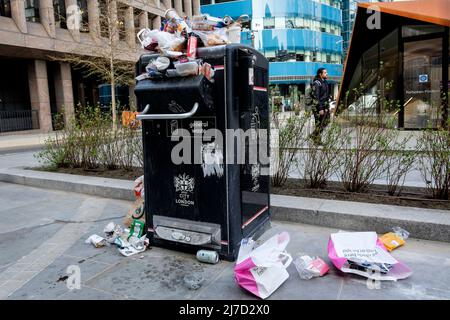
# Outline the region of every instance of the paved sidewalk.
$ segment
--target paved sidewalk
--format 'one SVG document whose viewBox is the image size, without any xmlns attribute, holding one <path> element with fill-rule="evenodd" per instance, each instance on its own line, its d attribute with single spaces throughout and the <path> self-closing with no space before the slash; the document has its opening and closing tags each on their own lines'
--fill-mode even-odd
<svg viewBox="0 0 450 320">
<path fill-rule="evenodd" d="M 139 255 L 125 258 L 113 247 L 96 248 L 83 242 L 92 233 L 102 234 L 104 226 L 110 221 L 120 222 L 132 202 L 106 199 L 58 191 L 52 191 L 0 182 L 0 298 L 5 299 L 164 299 L 255 299 L 252 295 L 240 289 L 235 283 L 233 276 L 233 263 L 222 261 L 215 265 L 203 264 L 197 261 L 193 255 L 155 247 Z M 269 298 L 286 300 L 295 299 L 383 299 L 387 300 L 402 299 L 450 299 L 450 273 L 441 271 L 450 268 L 450 244 L 446 243 L 419 240 L 410 238 L 406 245 L 394 251 L 393 256 L 408 265 L 415 272 L 410 278 L 396 282 L 382 282 L 379 290 L 369 290 L 364 278 L 339 272 L 331 265 L 329 275 L 308 281 L 300 279 L 293 264 L 287 269 L 291 277 Z M 273 222 L 271 227 L 260 240 L 264 240 L 278 232 L 287 230 L 292 238 L 286 250 L 295 256 L 299 251 L 321 256 L 329 264 L 326 249 L 329 236 L 335 229 L 292 223 Z M 81 273 L 81 289 L 68 290 L 65 279 L 68 266 L 79 266 Z M 184 286 L 184 275 L 198 272 L 205 280 L 200 290 L 190 290 Z"/>
<path fill-rule="evenodd" d="M 46 139 L 52 137 L 55 133 L 49 133 L 29 132 L 31 133 L 11 134 L 4 134 L 0 135 L 0 152 L 4 153 L 10 151 L 10 152 L 23 150 L 26 149 L 35 149 L 43 146 Z"/>
</svg>

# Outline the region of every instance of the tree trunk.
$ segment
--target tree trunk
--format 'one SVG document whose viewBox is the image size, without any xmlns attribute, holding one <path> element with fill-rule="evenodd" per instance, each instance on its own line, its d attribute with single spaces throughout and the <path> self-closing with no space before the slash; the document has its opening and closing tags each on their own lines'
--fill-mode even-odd
<svg viewBox="0 0 450 320">
<path fill-rule="evenodd" d="M 110 80 L 111 88 L 111 102 L 112 114 L 113 130 L 116 130 L 117 128 L 117 121 L 116 106 L 115 87 L 114 68 L 114 66 L 113 59 L 110 59 L 110 68 L 111 76 Z"/>
</svg>

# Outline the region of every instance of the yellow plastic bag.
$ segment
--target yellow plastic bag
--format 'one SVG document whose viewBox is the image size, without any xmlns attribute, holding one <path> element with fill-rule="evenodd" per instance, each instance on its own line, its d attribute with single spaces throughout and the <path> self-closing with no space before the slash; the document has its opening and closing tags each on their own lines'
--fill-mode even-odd
<svg viewBox="0 0 450 320">
<path fill-rule="evenodd" d="M 388 251 L 391 251 L 395 249 L 400 246 L 404 245 L 405 241 L 405 240 L 400 237 L 396 234 L 392 232 L 390 232 L 385 234 L 379 238 L 380 240 L 385 246 Z"/>
</svg>

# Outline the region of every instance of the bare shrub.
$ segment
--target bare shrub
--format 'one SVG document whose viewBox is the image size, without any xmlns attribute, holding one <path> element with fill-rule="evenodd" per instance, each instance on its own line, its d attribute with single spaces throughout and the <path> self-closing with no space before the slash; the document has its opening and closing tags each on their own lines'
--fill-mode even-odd
<svg viewBox="0 0 450 320">
<path fill-rule="evenodd" d="M 445 128 L 440 128 L 436 130 L 431 129 L 425 130 L 417 142 L 417 151 L 421 154 L 418 158 L 419 170 L 432 197 L 439 199 L 449 199 L 450 171 L 450 125 Z"/>
<path fill-rule="evenodd" d="M 304 130 L 307 122 L 310 118 L 310 113 L 302 113 L 298 116 L 292 115 L 284 119 L 281 118 L 279 112 L 274 112 L 272 115 L 272 123 L 275 130 L 272 130 L 272 133 L 278 134 L 278 147 L 271 151 L 276 153 L 273 165 L 274 169 L 274 173 L 272 176 L 272 185 L 278 187 L 283 186 L 288 177 L 296 153 L 300 147 L 304 144 L 305 138 Z"/>
</svg>

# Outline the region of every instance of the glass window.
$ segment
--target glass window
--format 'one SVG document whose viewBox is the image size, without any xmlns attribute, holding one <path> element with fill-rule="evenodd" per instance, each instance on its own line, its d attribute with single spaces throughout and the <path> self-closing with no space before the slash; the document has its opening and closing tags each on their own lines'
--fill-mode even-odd
<svg viewBox="0 0 450 320">
<path fill-rule="evenodd" d="M 406 42 L 404 45 L 404 68 L 403 72 L 404 82 L 404 128 L 417 128 L 436 127 L 442 118 L 441 101 L 442 65 L 442 38 Z"/>
<path fill-rule="evenodd" d="M 108 38 L 109 38 L 109 26 L 107 20 L 107 19 L 109 12 L 107 0 L 99 0 L 100 21 L 100 23 L 101 37 Z"/>
<path fill-rule="evenodd" d="M 11 5 L 10 0 L 0 0 L 0 16 L 11 17 Z"/>
<path fill-rule="evenodd" d="M 402 29 L 402 37 L 405 38 L 415 36 L 444 32 L 444 27 L 436 25 L 410 25 L 408 26 L 403 26 Z"/>
<path fill-rule="evenodd" d="M 118 19 L 117 23 L 118 25 L 119 39 L 123 41 L 126 39 L 125 20 L 125 12 L 127 7 L 124 5 L 119 4 L 121 3 L 117 3 L 117 15 Z"/>
<path fill-rule="evenodd" d="M 66 11 L 65 0 L 53 0 L 54 12 L 56 26 L 67 29 L 66 18 Z"/>
<path fill-rule="evenodd" d="M 275 27 L 275 18 L 271 17 L 267 17 L 263 19 L 263 23 L 264 29 L 274 29 Z"/>
<path fill-rule="evenodd" d="M 89 21 L 87 4 L 87 0 L 77 0 L 77 3 L 80 10 L 81 15 L 80 32 L 89 32 Z"/>
<path fill-rule="evenodd" d="M 39 7 L 39 0 L 26 0 L 25 7 L 25 16 L 27 21 L 36 22 L 40 22 Z"/>
</svg>

